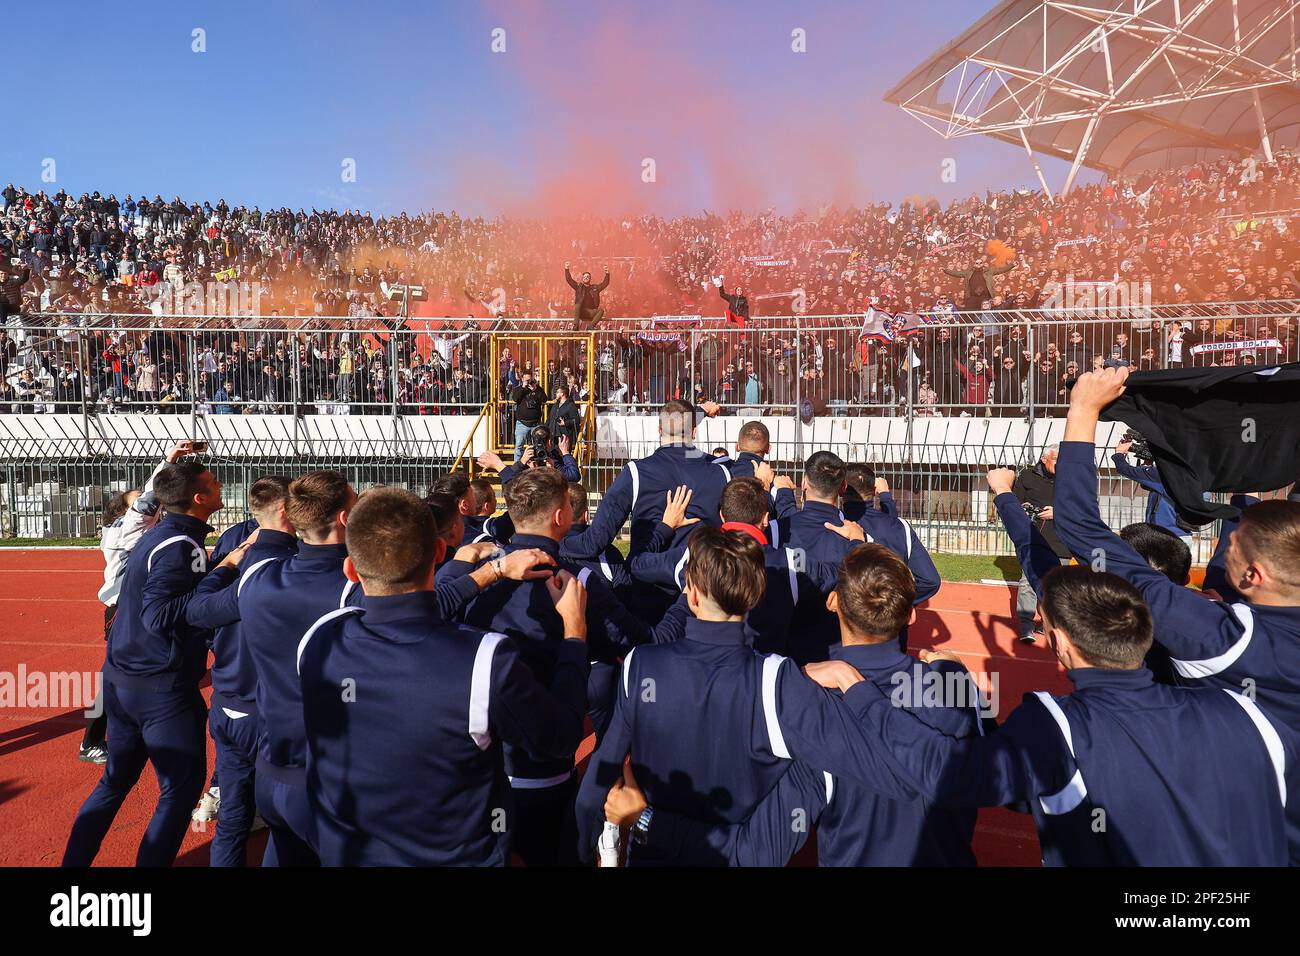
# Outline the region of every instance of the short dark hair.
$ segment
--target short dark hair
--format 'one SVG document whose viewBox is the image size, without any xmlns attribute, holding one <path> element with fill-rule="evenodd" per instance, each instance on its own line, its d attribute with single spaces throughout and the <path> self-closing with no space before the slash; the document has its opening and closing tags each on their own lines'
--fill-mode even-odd
<svg viewBox="0 0 1300 956">
<path fill-rule="evenodd" d="M 1120 537 L 1138 552 L 1151 567 L 1164 575 L 1172 582 L 1180 586 L 1186 585 L 1189 579 L 1192 560 L 1190 549 L 1182 539 L 1164 527 L 1146 522 L 1140 522 L 1125 526 L 1120 532 Z"/>
<path fill-rule="evenodd" d="M 720 501 L 720 512 L 724 521 L 745 523 L 757 526 L 761 523 L 763 516 L 769 514 L 770 502 L 768 493 L 757 478 L 745 476 L 732 479 L 724 488 Z"/>
<path fill-rule="evenodd" d="M 426 581 L 436 556 L 437 535 L 432 511 L 425 502 L 408 490 L 392 487 L 375 487 L 361 496 L 349 516 L 347 528 L 348 555 L 364 584 L 379 591 L 390 591 L 397 588 L 418 585 Z"/>
<path fill-rule="evenodd" d="M 766 451 L 770 446 L 770 434 L 768 428 L 761 421 L 751 420 L 742 425 L 738 437 L 738 445 L 742 450 L 749 451 L 759 450 Z"/>
<path fill-rule="evenodd" d="M 844 487 L 846 479 L 846 465 L 840 457 L 829 451 L 819 451 L 808 457 L 804 471 L 804 477 L 810 488 L 820 496 L 837 496 Z"/>
<path fill-rule="evenodd" d="M 505 487 L 506 506 L 512 520 L 516 526 L 529 523 L 549 513 L 560 506 L 568 494 L 568 483 L 556 469 L 543 468 L 528 470 L 512 479 Z"/>
<path fill-rule="evenodd" d="M 469 486 L 474 495 L 474 513 L 480 512 L 485 504 L 495 503 L 496 495 L 493 485 L 486 478 L 475 478 L 470 481 Z"/>
<path fill-rule="evenodd" d="M 153 491 L 159 502 L 169 511 L 185 513 L 189 510 L 194 495 L 200 491 L 202 476 L 209 470 L 200 461 L 190 460 L 166 464 L 153 478 Z"/>
<path fill-rule="evenodd" d="M 1131 584 L 1114 574 L 1093 571 L 1085 565 L 1055 567 L 1043 578 L 1041 590 L 1041 602 L 1044 614 L 1053 625 L 1063 627 L 1085 661 L 1094 666 L 1112 669 L 1131 669 L 1141 664 L 1152 643 L 1153 625 L 1151 612 L 1138 590 Z"/>
<path fill-rule="evenodd" d="M 726 531 L 710 526 L 702 526 L 691 534 L 688 543 L 689 555 L 685 570 L 685 579 L 705 593 L 728 615 L 743 615 L 752 610 L 762 598 L 766 585 L 766 571 L 761 548 L 753 538 L 741 532 Z"/>
<path fill-rule="evenodd" d="M 846 497 L 852 497 L 867 501 L 874 497 L 875 483 L 876 476 L 873 468 L 869 465 L 861 463 L 846 464 L 845 471 L 845 478 L 848 489 L 853 495 L 846 494 Z"/>
<path fill-rule="evenodd" d="M 578 482 L 568 482 L 568 496 L 575 520 L 587 513 L 589 505 L 588 492 L 584 485 Z"/>
<path fill-rule="evenodd" d="M 893 638 L 908 624 L 916 593 L 914 577 L 905 562 L 889 548 L 877 543 L 864 543 L 856 546 L 845 556 L 836 581 L 835 591 L 838 596 L 840 613 L 854 630 L 864 635 Z"/>
<path fill-rule="evenodd" d="M 458 499 L 449 493 L 436 491 L 427 495 L 423 500 L 434 519 L 436 535 L 441 538 L 452 528 L 460 515 Z"/>
<path fill-rule="evenodd" d="M 288 476 L 280 475 L 270 475 L 259 478 L 250 486 L 248 494 L 248 507 L 254 514 L 263 511 L 271 506 L 287 501 L 291 480 Z"/>
<path fill-rule="evenodd" d="M 102 520 L 102 526 L 106 528 L 125 515 L 129 507 L 127 497 L 134 492 L 138 494 L 140 489 L 129 489 L 129 490 L 117 493 L 111 496 L 106 504 Z"/>
<path fill-rule="evenodd" d="M 464 471 L 453 471 L 440 476 L 434 482 L 430 490 L 431 493 L 443 493 L 448 494 L 458 501 L 466 496 L 470 488 L 470 478 Z"/>
<path fill-rule="evenodd" d="M 660 410 L 659 419 L 660 428 L 663 433 L 674 437 L 683 438 L 689 437 L 695 428 L 694 408 L 690 403 L 676 398 L 665 403 Z"/>
<path fill-rule="evenodd" d="M 352 490 L 345 476 L 334 470 L 319 470 L 300 477 L 290 483 L 288 501 L 286 507 L 287 518 L 302 537 L 317 537 L 328 533 L 338 514 L 346 508 L 350 499 Z"/>
</svg>

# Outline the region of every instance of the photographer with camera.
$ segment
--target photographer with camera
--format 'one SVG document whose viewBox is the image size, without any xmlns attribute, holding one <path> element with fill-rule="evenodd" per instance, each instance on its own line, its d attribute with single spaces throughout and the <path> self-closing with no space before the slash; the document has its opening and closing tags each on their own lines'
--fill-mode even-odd
<svg viewBox="0 0 1300 956">
<path fill-rule="evenodd" d="M 496 452 L 487 452 L 477 457 L 479 466 L 497 470 L 503 487 L 519 474 L 532 468 L 555 468 L 568 482 L 581 482 L 581 472 L 572 453 L 572 440 L 564 433 L 555 438 L 547 426 L 538 424 L 527 436 L 527 446 L 514 464 L 507 466 Z"/>
<path fill-rule="evenodd" d="M 515 463 L 522 464 L 525 447 L 531 432 L 542 423 L 543 414 L 546 402 L 545 394 L 538 385 L 531 371 L 523 371 L 520 376 L 520 384 L 511 389 L 510 397 L 514 405 L 514 429 Z"/>
<path fill-rule="evenodd" d="M 1047 446 L 1036 464 L 1020 471 L 1015 480 L 1012 491 L 1062 565 L 1070 563 L 1071 554 L 1055 532 L 1053 504 L 1055 488 L 1055 469 L 1059 446 Z M 1018 588 L 1016 608 L 1020 624 L 1020 642 L 1034 643 L 1037 630 L 1035 622 L 1038 601 L 1036 592 L 1022 570 Z"/>
<path fill-rule="evenodd" d="M 1190 547 L 1193 528 L 1180 520 L 1164 485 L 1161 481 L 1151 453 L 1144 438 L 1130 428 L 1123 436 L 1112 454 L 1112 465 L 1121 476 L 1134 482 L 1149 492 L 1144 520 L 1170 531 Z M 1137 466 L 1129 464 L 1128 457 L 1131 453 L 1139 462 Z"/>
</svg>

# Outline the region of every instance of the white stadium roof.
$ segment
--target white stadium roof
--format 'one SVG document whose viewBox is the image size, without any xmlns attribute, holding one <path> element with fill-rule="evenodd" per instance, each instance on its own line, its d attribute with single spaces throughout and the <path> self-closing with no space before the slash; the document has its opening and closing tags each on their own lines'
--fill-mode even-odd
<svg viewBox="0 0 1300 956">
<path fill-rule="evenodd" d="M 1271 159 L 1273 146 L 1294 144 L 1300 133 L 1300 70 L 1297 55 L 1297 0 L 1095 0 L 1072 3 L 1053 0 L 1005 0 L 935 53 L 886 94 L 886 100 L 902 107 L 945 138 L 984 134 L 1024 147 L 1032 159 L 1035 151 L 1072 161 L 1067 191 L 1082 165 L 1114 173 L 1231 154 L 1262 152 Z"/>
</svg>

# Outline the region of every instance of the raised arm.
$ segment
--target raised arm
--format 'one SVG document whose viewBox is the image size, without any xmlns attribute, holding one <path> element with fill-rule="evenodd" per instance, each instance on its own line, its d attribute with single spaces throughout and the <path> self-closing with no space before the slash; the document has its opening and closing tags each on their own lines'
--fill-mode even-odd
<svg viewBox="0 0 1300 956">
<path fill-rule="evenodd" d="M 1164 495 L 1168 494 L 1154 465 L 1150 466 L 1136 466 L 1129 463 L 1126 454 L 1117 452 L 1112 454 L 1111 461 L 1116 472 L 1126 479 L 1133 481 L 1148 491 Z"/>
<path fill-rule="evenodd" d="M 914 782 L 890 750 L 877 741 L 870 740 L 859 719 L 848 707 L 845 700 L 807 679 L 790 660 L 768 658 L 777 662 L 775 678 L 764 675 L 764 687 L 774 682 L 773 693 L 764 695 L 764 707 L 772 751 L 776 756 L 800 760 L 817 769 L 851 777 L 891 799 L 913 799 L 917 792 Z"/>
<path fill-rule="evenodd" d="M 1017 557 L 1028 581 L 1036 593 L 1041 596 L 1041 583 L 1046 574 L 1061 565 L 1058 557 L 1024 510 L 1021 503 L 1012 490 L 1015 479 L 1014 469 L 1005 468 L 989 471 L 988 478 L 990 489 L 995 496 L 994 504 L 1005 528 L 1014 545 Z"/>
<path fill-rule="evenodd" d="M 667 551 L 655 552 L 643 552 L 631 558 L 627 564 L 632 576 L 640 581 L 676 591 L 682 589 L 678 574 L 683 570 L 688 549 L 684 545 Z"/>
<path fill-rule="evenodd" d="M 1061 791 L 1077 769 L 1053 718 L 1033 696 L 1014 712 L 996 733 L 985 736 L 954 737 L 941 732 L 905 708 L 896 706 L 873 682 L 861 680 L 847 690 L 845 701 L 861 723 L 861 730 L 875 747 L 889 750 L 921 793 L 931 800 L 949 807 L 986 807 L 999 806 Z"/>
<path fill-rule="evenodd" d="M 897 519 L 902 526 L 906 539 L 905 560 L 914 577 L 916 589 L 915 603 L 919 604 L 933 596 L 939 589 L 942 582 L 938 571 L 928 551 L 920 540 L 914 529 L 905 520 Z"/>
<path fill-rule="evenodd" d="M 1222 656 L 1241 639 L 1245 627 L 1228 605 L 1211 601 L 1170 581 L 1164 574 L 1150 567 L 1140 554 L 1106 526 L 1099 511 L 1094 439 L 1100 409 L 1122 394 L 1128 368 L 1109 368 L 1081 375 L 1073 388 L 1065 435 L 1057 460 L 1053 516 L 1057 533 L 1072 553 L 1090 563 L 1101 561 L 1105 570 L 1123 577 L 1139 589 L 1152 611 L 1156 640 L 1169 651 L 1181 673 L 1189 672 L 1186 676 L 1208 676 L 1229 665 Z"/>
<path fill-rule="evenodd" d="M 625 466 L 602 499 L 591 525 L 581 533 L 564 539 L 561 543 L 561 553 L 565 556 L 579 559 L 600 553 L 613 542 L 632 511 L 632 478 L 629 467 Z"/>
</svg>

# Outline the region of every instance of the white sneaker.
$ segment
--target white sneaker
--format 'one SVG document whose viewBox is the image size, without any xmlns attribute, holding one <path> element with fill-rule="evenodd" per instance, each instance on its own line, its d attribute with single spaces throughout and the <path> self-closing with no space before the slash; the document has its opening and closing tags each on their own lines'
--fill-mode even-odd
<svg viewBox="0 0 1300 956">
<path fill-rule="evenodd" d="M 219 812 L 220 800 L 219 787 L 213 787 L 204 793 L 197 806 L 192 813 L 192 820 L 196 822 L 207 822 L 216 818 Z"/>
</svg>

